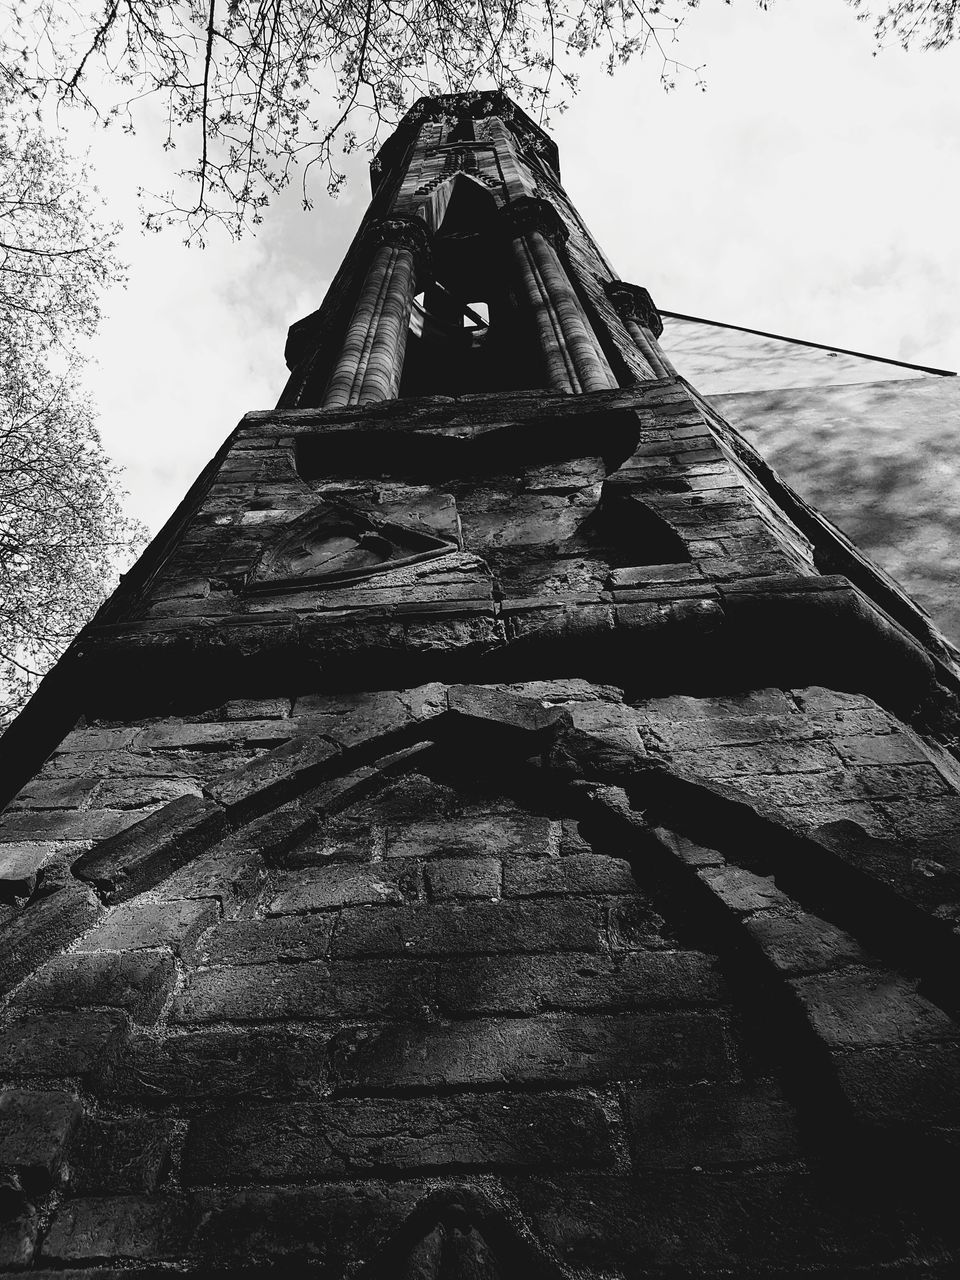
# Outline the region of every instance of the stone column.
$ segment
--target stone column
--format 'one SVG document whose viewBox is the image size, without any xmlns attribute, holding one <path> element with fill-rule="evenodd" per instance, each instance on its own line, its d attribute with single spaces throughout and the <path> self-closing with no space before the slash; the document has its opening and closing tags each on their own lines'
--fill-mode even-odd
<svg viewBox="0 0 960 1280">
<path fill-rule="evenodd" d="M 368 230 L 365 247 L 372 256 L 339 355 L 328 384 L 323 403 L 324 409 L 364 403 L 397 397 L 411 312 L 418 276 L 429 253 L 429 233 L 423 221 L 416 217 L 392 217 L 375 222 Z"/>
<path fill-rule="evenodd" d="M 503 207 L 501 213 L 506 221 L 523 297 L 533 313 L 540 347 L 552 387 L 573 392 L 587 392 L 612 388 L 618 385 L 556 250 L 568 234 L 553 206 L 549 202 L 531 197 L 522 197 Z"/>
<path fill-rule="evenodd" d="M 662 321 L 649 293 L 645 288 L 620 281 L 605 284 L 606 291 L 627 329 L 651 370 L 652 379 L 677 377 L 676 371 L 658 343 L 658 339 L 663 330 Z"/>
</svg>

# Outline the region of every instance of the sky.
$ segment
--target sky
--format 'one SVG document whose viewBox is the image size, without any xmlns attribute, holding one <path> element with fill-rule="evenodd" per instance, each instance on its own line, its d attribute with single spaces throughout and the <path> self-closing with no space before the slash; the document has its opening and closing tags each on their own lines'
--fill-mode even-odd
<svg viewBox="0 0 960 1280">
<path fill-rule="evenodd" d="M 660 308 L 943 368 L 960 369 L 960 238 L 955 231 L 960 199 L 960 46 L 938 53 L 885 51 L 875 58 L 871 32 L 842 0 L 778 0 L 764 13 L 747 0 L 730 5 L 705 0 L 686 23 L 679 52 L 689 62 L 704 64 L 705 93 L 690 80 L 665 94 L 653 56 L 610 76 L 589 71 L 568 111 L 551 119 L 567 191 L 622 278 L 647 286 Z M 293 192 L 268 211 L 258 234 L 236 242 L 214 237 L 205 250 L 184 248 L 176 231 L 146 236 L 140 232 L 135 188 L 167 188 L 172 164 L 146 115 L 135 138 L 71 126 L 74 144 L 87 144 L 111 215 L 125 222 L 120 252 L 129 264 L 129 286 L 109 293 L 87 385 L 98 405 L 105 449 L 124 467 L 129 510 L 155 533 L 245 411 L 273 407 L 286 379 L 283 350 L 287 326 L 318 306 L 368 203 L 366 157 L 353 158 L 349 185 L 335 202 L 319 191 L 312 212 L 303 213 Z"/>
</svg>

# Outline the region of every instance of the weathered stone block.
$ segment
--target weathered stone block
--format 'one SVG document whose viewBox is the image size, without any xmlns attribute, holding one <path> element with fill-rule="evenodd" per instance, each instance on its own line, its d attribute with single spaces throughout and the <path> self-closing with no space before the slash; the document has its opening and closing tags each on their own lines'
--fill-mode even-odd
<svg viewBox="0 0 960 1280">
<path fill-rule="evenodd" d="M 244 965 L 319 959 L 327 954 L 334 921 L 334 916 L 312 915 L 308 917 L 276 917 L 264 920 L 248 919 L 222 922 L 203 938 L 202 948 L 203 959 L 212 964 Z"/>
<path fill-rule="evenodd" d="M 42 1256 L 49 1261 L 92 1261 L 115 1258 L 156 1261 L 175 1258 L 185 1251 L 191 1232 L 192 1222 L 188 1204 L 176 1198 L 132 1196 L 83 1197 L 66 1201 L 54 1214 L 42 1247 Z"/>
<path fill-rule="evenodd" d="M 555 1180 L 511 1180 L 511 1186 L 538 1235 L 570 1268 L 613 1268 L 640 1275 L 643 1269 L 708 1267 L 742 1270 L 745 1258 L 777 1267 L 787 1258 L 796 1261 L 830 1261 L 863 1266 L 866 1260 L 902 1256 L 897 1238 L 904 1228 L 881 1206 L 865 1211 L 862 1205 L 847 1207 L 842 1197 L 821 1198 L 809 1174 L 764 1171 L 715 1176 L 661 1172 L 656 1178 L 616 1178 L 588 1174 Z"/>
<path fill-rule="evenodd" d="M 72 1192 L 86 1195 L 138 1193 L 150 1193 L 155 1191 L 170 1161 L 170 1146 L 175 1126 L 171 1120 L 139 1115 L 114 1118 L 88 1117 L 83 1123 L 70 1159 Z"/>
<path fill-rule="evenodd" d="M 598 951 L 604 942 L 603 909 L 596 903 L 559 900 L 555 902 L 474 902 L 468 905 L 410 905 L 401 909 L 349 908 L 343 911 L 335 931 L 331 947 L 332 956 L 473 954 L 551 950 Z"/>
<path fill-rule="evenodd" d="M 8 990 L 39 964 L 66 945 L 94 922 L 99 912 L 98 904 L 89 889 L 70 882 L 31 902 L 4 926 L 3 949 L 0 955 L 0 988 Z"/>
<path fill-rule="evenodd" d="M 454 685 L 449 688 L 447 696 L 449 709 L 453 714 L 488 725 L 499 725 L 507 729 L 520 730 L 535 737 L 552 738 L 569 722 L 568 714 L 560 707 L 545 707 L 534 699 L 524 699 L 489 686 L 471 685 Z"/>
<path fill-rule="evenodd" d="M 769 715 L 724 715 L 713 718 L 667 719 L 648 710 L 644 713 L 646 722 L 641 728 L 641 735 L 649 750 L 656 749 L 678 752 L 723 747 L 766 743 L 770 741 L 808 739 L 815 736 L 815 727 L 799 716 L 781 718 Z"/>
<path fill-rule="evenodd" d="M 950 861 L 960 853 L 960 796 L 947 796 L 942 798 L 928 799 L 920 806 L 913 800 L 886 799 L 883 804 L 884 811 L 889 817 L 897 833 L 904 839 L 936 855 L 934 850 L 950 856 Z"/>
<path fill-rule="evenodd" d="M 397 1228 L 426 1190 L 423 1184 L 406 1182 L 394 1185 L 380 1183 L 355 1185 L 241 1190 L 229 1193 L 213 1191 L 198 1192 L 193 1198 L 198 1210 L 198 1226 L 192 1242 L 192 1252 L 219 1264 L 226 1258 L 246 1264 L 250 1257 L 261 1257 L 287 1265 L 303 1262 L 328 1268 L 331 1275 L 347 1274 L 358 1261 L 370 1258 Z"/>
<path fill-rule="evenodd" d="M 243 720 L 192 724 L 179 719 L 150 725 L 140 730 L 136 742 L 137 750 L 209 750 L 236 743 L 243 743 L 249 746 L 273 747 L 288 740 L 294 730 L 290 722 L 273 719 L 257 721 Z"/>
<path fill-rule="evenodd" d="M 724 997 L 724 986 L 712 957 L 698 952 L 631 952 L 614 958 L 593 954 L 559 954 L 535 956 L 478 957 L 461 963 L 445 962 L 439 967 L 439 997 L 442 1009 L 456 1016 L 507 1013 L 531 1013 L 543 1010 L 637 1009 L 652 1006 L 679 1007 L 714 1003 Z"/>
<path fill-rule="evenodd" d="M 627 1090 L 625 1106 L 634 1167 L 639 1171 L 650 1169 L 688 1169 L 706 1166 L 729 1166 L 770 1161 L 788 1162 L 800 1156 L 800 1143 L 794 1111 L 776 1088 L 768 1085 L 721 1084 Z"/>
<path fill-rule="evenodd" d="M 794 806 L 905 797 L 939 797 L 946 792 L 946 784 L 934 766 L 878 766 L 775 777 L 741 776 L 737 782 L 739 790 L 775 805 Z"/>
<path fill-rule="evenodd" d="M 297 699 L 294 708 L 294 717 L 311 734 L 322 735 L 347 750 L 370 740 L 400 733 L 415 724 L 415 718 L 411 707 L 401 694 L 393 692 L 378 692 L 366 694 L 302 697 Z M 401 594 L 409 599 L 410 588 L 406 586 Z"/>
<path fill-rule="evenodd" d="M 288 849 L 278 853 L 273 859 L 281 866 L 291 868 L 327 865 L 335 862 L 368 860 L 371 854 L 373 834 L 369 823 L 352 821 L 348 818 L 329 818 L 314 832 L 306 833 Z"/>
<path fill-rule="evenodd" d="M 707 867 L 700 869 L 697 873 L 702 882 L 732 911 L 739 915 L 761 910 L 791 906 L 791 900 L 776 887 L 772 876 L 761 876 L 736 866 L 728 865 L 721 867 Z"/>
<path fill-rule="evenodd" d="M 804 688 L 792 690 L 797 702 L 803 712 L 810 715 L 824 717 L 859 709 L 878 709 L 872 699 L 864 694 L 831 689 L 820 686 L 809 686 Z M 888 723 L 892 726 L 896 723 L 888 716 Z M 887 714 L 881 710 L 882 716 Z"/>
<path fill-rule="evenodd" d="M 417 892 L 418 870 L 416 864 L 409 865 L 399 861 L 393 864 L 356 865 L 338 864 L 279 874 L 275 877 L 274 886 L 279 891 L 269 898 L 267 909 L 270 915 L 279 915 L 338 909 L 342 907 L 365 904 L 398 903 Z"/>
<path fill-rule="evenodd" d="M 406 961 L 398 963 L 274 964 L 237 968 L 222 967 L 192 973 L 176 998 L 171 1015 L 174 1021 L 189 1023 L 233 1021 L 272 1021 L 290 1019 L 309 1021 L 349 1018 L 418 1017 L 428 1013 L 435 1000 L 435 973 L 432 966 Z"/>
<path fill-rule="evenodd" d="M 123 831 L 139 820 L 136 812 L 103 809 L 89 810 L 72 809 L 66 810 L 28 810 L 9 811 L 0 821 L 0 843 L 11 843 L 57 841 L 82 841 L 105 840 Z"/>
<path fill-rule="evenodd" d="M 223 809 L 213 802 L 188 796 L 169 803 L 156 813 L 140 821 L 119 835 L 103 842 L 73 864 L 74 874 L 94 884 L 113 900 L 123 900 L 150 887 L 214 841 L 223 830 L 226 820 Z"/>
<path fill-rule="evenodd" d="M 722 1020 L 712 1013 L 666 1013 L 593 1016 L 558 1015 L 519 1019 L 486 1019 L 448 1026 L 402 1025 L 381 1031 L 346 1032 L 332 1043 L 331 1073 L 343 1085 L 384 1088 L 519 1082 L 595 1082 L 648 1076 L 681 1080 L 727 1078 L 732 1072 Z"/>
<path fill-rule="evenodd" d="M 874 1047 L 835 1055 L 834 1066 L 840 1087 L 862 1121 L 883 1126 L 896 1125 L 926 1130 L 955 1143 L 960 1132 L 960 1043 L 950 1042 Z"/>
<path fill-rule="evenodd" d="M 233 906 L 252 897 L 266 874 L 264 860 L 259 852 L 249 851 L 227 852 L 231 842 L 229 838 L 208 853 L 195 858 L 161 883 L 155 892 L 166 901 L 204 898 L 216 900 L 224 913 L 229 913 Z"/>
<path fill-rule="evenodd" d="M 837 737 L 832 741 L 837 752 L 846 763 L 858 766 L 917 764 L 930 764 L 930 758 L 918 740 L 907 732 L 859 735 Z"/>
<path fill-rule="evenodd" d="M 574 1168 L 599 1168 L 611 1163 L 612 1153 L 606 1118 L 596 1101 L 575 1096 L 484 1094 L 477 1096 L 388 1100 L 369 1099 L 307 1104 L 252 1106 L 207 1115 L 191 1122 L 184 1157 L 184 1174 L 190 1182 L 208 1184 L 311 1181 L 352 1172 L 394 1173 L 399 1171 L 470 1167 L 541 1166 L 561 1162 Z"/>
<path fill-rule="evenodd" d="M 40 1217 L 30 1212 L 25 1212 L 0 1224 L 0 1267 L 18 1271 L 29 1266 L 34 1254 L 40 1227 Z"/>
<path fill-rule="evenodd" d="M 663 919 L 646 900 L 638 896 L 619 898 L 611 903 L 608 909 L 609 946 L 615 951 L 619 952 L 660 948 L 671 945 L 665 937 L 666 927 Z"/>
<path fill-rule="evenodd" d="M 127 902 L 117 907 L 93 930 L 83 939 L 82 948 L 86 951 L 126 951 L 167 948 L 180 955 L 191 956 L 200 935 L 217 920 L 218 912 L 215 901 L 203 899 L 188 899 L 165 902 Z"/>
<path fill-rule="evenodd" d="M 897 975 L 881 970 L 850 969 L 812 977 L 791 979 L 790 983 L 815 1031 L 830 1048 L 855 1048 L 889 1044 L 900 1044 L 950 1038 L 956 1034 L 958 1028 L 945 1013 L 918 994 L 913 985 Z"/>
<path fill-rule="evenodd" d="M 42 1092 L 11 1089 L 0 1092 L 0 1170 L 14 1173 L 22 1179 L 24 1187 L 36 1191 L 46 1191 L 56 1179 L 66 1147 L 81 1115 L 81 1108 L 77 1098 L 62 1092 Z"/>
<path fill-rule="evenodd" d="M 767 959 L 780 971 L 787 974 L 805 974 L 826 971 L 849 964 L 862 965 L 871 960 L 855 940 L 832 924 L 809 914 L 802 913 L 798 915 L 753 915 L 744 922 L 746 930 L 763 951 Z"/>
<path fill-rule="evenodd" d="M 5 1021 L 0 1030 L 0 1072 L 60 1077 L 91 1075 L 106 1068 L 120 1049 L 125 1035 L 126 1020 L 119 1012 L 82 1011 L 75 1012 L 53 1011 L 27 1014 Z"/>
<path fill-rule="evenodd" d="M 428 863 L 424 870 L 426 886 L 431 900 L 438 901 L 448 900 L 491 899 L 500 896 L 501 862 L 494 858 L 459 858 Z"/>
<path fill-rule="evenodd" d="M 73 777 L 37 777 L 19 792 L 12 807 L 38 809 L 65 809 L 82 808 L 101 784 L 99 777 L 92 768 L 89 776 Z M 106 803 L 105 807 L 114 807 Z"/>
<path fill-rule="evenodd" d="M 60 742 L 56 754 L 80 752 L 110 752 L 121 751 L 131 746 L 140 731 L 137 727 L 121 728 L 108 728 L 90 727 L 72 731 Z"/>
<path fill-rule="evenodd" d="M 187 1033 L 158 1040 L 149 1036 L 133 1037 L 108 1078 L 101 1083 L 101 1091 L 111 1099 L 138 1100 L 147 1104 L 256 1097 L 285 1097 L 317 1087 L 325 1079 L 326 1037 L 246 1029 L 240 1032 L 216 1031 Z"/>
<path fill-rule="evenodd" d="M 803 774 L 835 769 L 838 757 L 829 744 L 816 742 L 782 742 L 774 741 L 756 745 L 745 745 L 672 752 L 672 760 L 675 765 L 692 773 L 710 777 L 738 778 L 745 775 Z"/>
<path fill-rule="evenodd" d="M 54 958 L 45 965 L 18 990 L 12 1003 L 14 1008 L 45 1009 L 76 1009 L 93 1006 L 120 1009 L 137 1022 L 152 1023 L 159 1014 L 176 980 L 173 958 L 166 951 L 141 951 L 133 953 L 73 953 Z"/>
<path fill-rule="evenodd" d="M 639 584 L 665 582 L 677 582 L 701 579 L 701 575 L 698 567 L 690 563 L 680 563 L 661 565 L 648 565 L 612 570 L 609 576 L 611 587 L 629 587 Z"/>
<path fill-rule="evenodd" d="M 503 891 L 505 896 L 517 897 L 550 896 L 567 894 L 594 895 L 635 893 L 637 886 L 628 862 L 621 859 L 590 853 L 566 856 L 558 859 L 511 858 L 505 861 L 503 869 Z"/>
<path fill-rule="evenodd" d="M 664 845 L 681 861 L 687 865 L 695 868 L 706 867 L 722 867 L 726 865 L 723 855 L 717 851 L 696 843 L 688 838 L 665 828 L 655 828 L 654 833 L 660 843 Z"/>
<path fill-rule="evenodd" d="M 434 821 L 414 822 L 389 830 L 387 834 L 387 854 L 394 857 L 483 856 L 506 858 L 511 855 L 544 856 L 552 851 L 551 824 L 546 818 L 531 816 L 492 816 L 473 816 L 467 821 Z"/>
<path fill-rule="evenodd" d="M 237 699 L 226 702 L 222 709 L 223 717 L 227 720 L 248 720 L 285 719 L 291 714 L 291 700 L 287 698 L 270 698 L 268 699 Z"/>
<path fill-rule="evenodd" d="M 320 776 L 327 765 L 341 753 L 339 747 L 324 737 L 312 737 L 308 740 L 296 739 L 272 750 L 264 756 L 241 767 L 224 773 L 208 785 L 207 792 L 233 814 L 259 810 L 282 801 Z"/>
<path fill-rule="evenodd" d="M 125 778 L 106 778 L 97 789 L 96 802 L 99 808 L 127 810 L 163 804 L 186 795 L 201 796 L 201 787 L 197 782 L 185 779 L 173 779 L 158 777 Z"/>
</svg>

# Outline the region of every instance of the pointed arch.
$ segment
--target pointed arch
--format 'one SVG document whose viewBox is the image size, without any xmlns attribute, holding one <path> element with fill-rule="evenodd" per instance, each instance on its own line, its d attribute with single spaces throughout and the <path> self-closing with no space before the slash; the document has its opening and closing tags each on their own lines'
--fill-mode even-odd
<svg viewBox="0 0 960 1280">
<path fill-rule="evenodd" d="M 265 553 L 248 586 L 249 590 L 297 589 L 312 583 L 325 586 L 346 585 L 456 551 L 456 543 L 442 539 L 420 527 L 379 518 L 371 512 L 341 501 L 324 503 L 283 527 L 279 541 Z"/>
<path fill-rule="evenodd" d="M 461 170 L 444 179 L 426 195 L 422 203 L 416 211 L 432 233 L 441 232 L 452 206 L 454 221 L 446 230 L 451 230 L 453 226 L 471 221 L 480 226 L 495 217 L 499 201 L 496 194 L 477 177 Z"/>
</svg>

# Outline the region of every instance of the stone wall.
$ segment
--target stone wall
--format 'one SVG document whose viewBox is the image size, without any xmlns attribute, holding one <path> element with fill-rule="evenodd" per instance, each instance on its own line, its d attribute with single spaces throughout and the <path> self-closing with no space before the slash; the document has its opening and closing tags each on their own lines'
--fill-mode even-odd
<svg viewBox="0 0 960 1280">
<path fill-rule="evenodd" d="M 346 696 L 311 695 L 232 704 L 193 716 L 74 731 L 3 818 L 5 893 L 24 927 L 4 958 L 10 993 L 0 1034 L 0 1066 L 7 1086 L 0 1121 L 0 1158 L 9 1175 L 4 1264 L 80 1268 L 163 1261 L 185 1268 L 274 1264 L 340 1272 L 403 1245 L 404 1224 L 420 1205 L 422 1236 L 467 1237 L 507 1275 L 513 1248 L 547 1266 L 658 1275 L 671 1266 L 703 1276 L 748 1257 L 768 1275 L 788 1262 L 814 1274 L 861 1274 L 914 1257 L 917 1231 L 927 1250 L 949 1248 L 950 1217 L 906 1186 L 952 1147 L 945 1102 L 960 1061 L 928 943 L 909 923 L 912 912 L 930 913 L 928 928 L 956 906 L 955 789 L 950 766 L 870 699 L 816 688 L 625 701 L 621 689 L 574 680 Z"/>
</svg>

